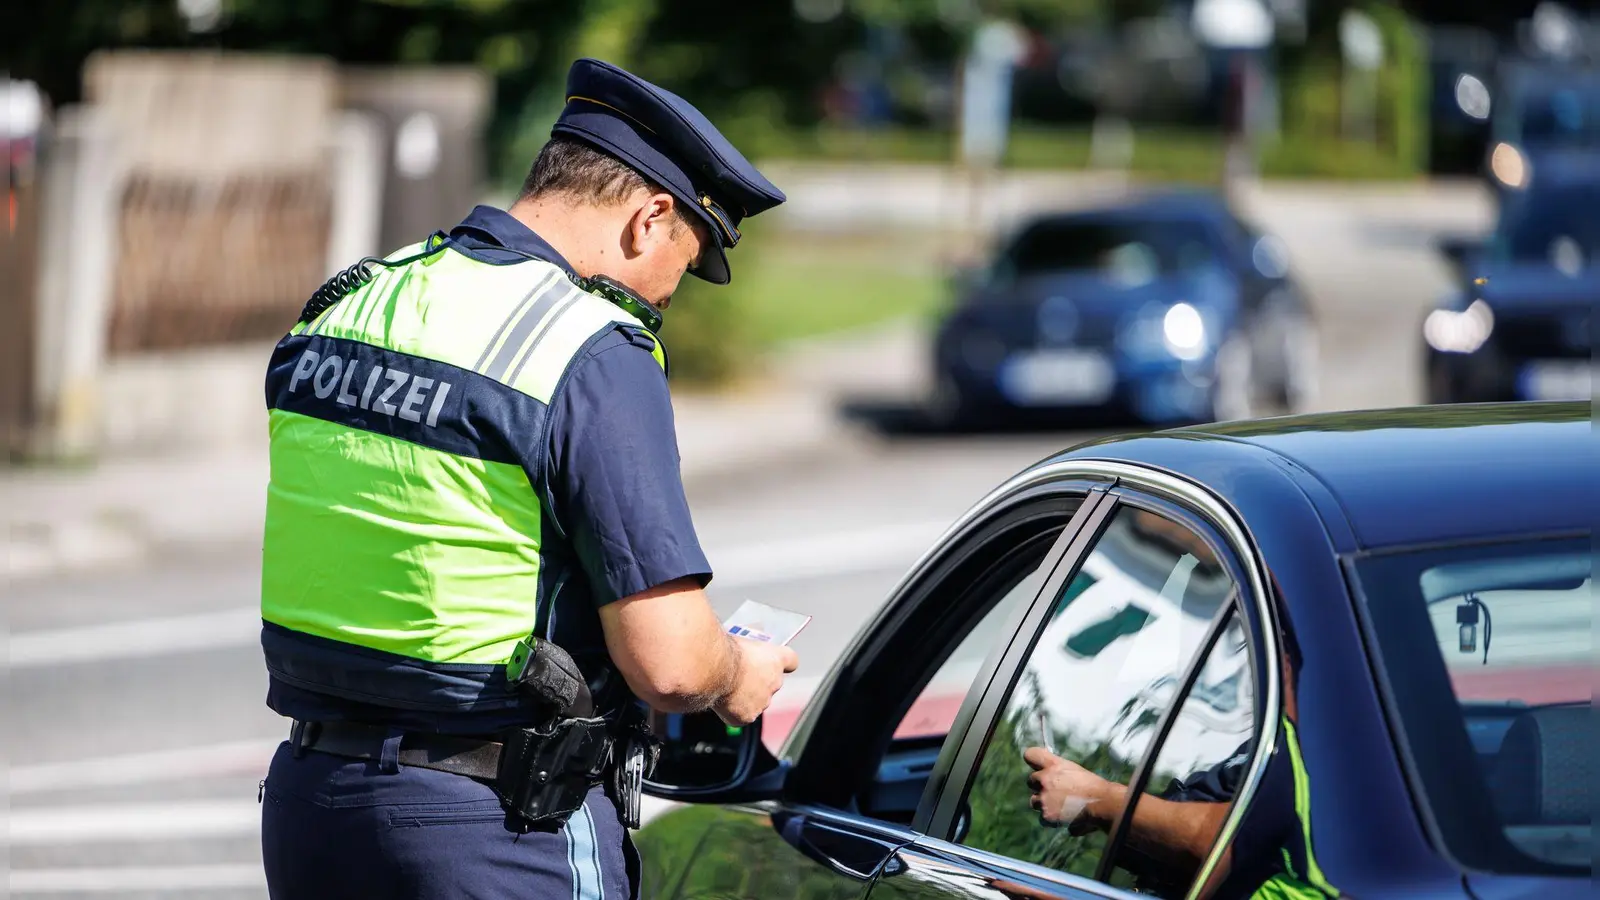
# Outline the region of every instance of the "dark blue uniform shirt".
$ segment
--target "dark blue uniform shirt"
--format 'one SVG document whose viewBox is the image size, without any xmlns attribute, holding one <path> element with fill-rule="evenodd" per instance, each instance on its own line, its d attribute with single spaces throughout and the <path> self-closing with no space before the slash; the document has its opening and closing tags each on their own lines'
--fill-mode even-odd
<svg viewBox="0 0 1600 900">
<path fill-rule="evenodd" d="M 603 706 L 612 707 L 622 698 L 620 680 L 610 668 L 598 615 L 600 606 L 679 578 L 695 578 L 703 587 L 712 572 L 696 536 L 681 479 L 673 413 L 665 374 L 652 355 L 650 338 L 618 329 L 593 342 L 572 364 L 565 387 L 553 400 L 547 477 L 551 504 L 541 538 L 546 562 L 541 580 L 541 594 L 553 600 L 544 604 L 537 631 L 569 651 L 585 671 Z M 526 722 L 525 713 L 435 715 L 380 709 L 303 690 L 272 680 L 268 705 L 295 718 L 324 720 L 348 718 L 389 723 L 402 728 L 467 733 L 486 732 Z M 515 264 L 531 255 L 571 270 L 570 265 L 542 238 L 503 210 L 480 205 L 449 233 L 455 248 L 478 260 L 496 264 Z"/>
</svg>

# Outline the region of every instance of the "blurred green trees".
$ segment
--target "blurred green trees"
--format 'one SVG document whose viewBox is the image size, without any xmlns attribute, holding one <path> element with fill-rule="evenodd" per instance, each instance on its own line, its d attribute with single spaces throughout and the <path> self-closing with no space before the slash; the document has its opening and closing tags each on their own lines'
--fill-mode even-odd
<svg viewBox="0 0 1600 900">
<path fill-rule="evenodd" d="M 936 129 L 922 135 L 936 158 L 950 159 L 951 137 L 914 115 L 924 96 L 957 65 L 972 31 L 986 15 L 1013 19 L 1048 37 L 1077 26 L 1108 26 L 1167 10 L 1166 0 L 779 0 L 765 3 L 729 4 L 704 0 L 222 0 L 70 0 L 33 6 L 30 27 L 0 34 L 10 74 L 38 81 L 56 104 L 77 99 L 82 61 L 95 49 L 133 47 L 223 49 L 320 54 L 355 64 L 475 64 L 495 75 L 497 97 L 486 160 L 503 185 L 519 180 L 561 106 L 564 68 L 578 55 L 594 55 L 617 62 L 692 99 L 754 156 L 837 154 L 837 147 L 809 138 L 822 118 L 826 91 L 842 73 L 867 69 L 882 77 L 899 124 Z M 1312 4 L 1306 42 L 1280 48 L 1287 149 L 1267 161 L 1268 171 L 1339 170 L 1337 125 L 1340 105 L 1337 21 L 1346 8 L 1365 8 L 1385 34 L 1386 62 L 1379 79 L 1381 157 L 1406 161 L 1420 160 L 1426 140 L 1422 51 L 1411 23 L 1394 0 L 1333 0 Z M 894 156 L 928 157 L 918 140 L 877 149 Z M 1356 174 L 1375 174 L 1378 166 L 1362 165 Z M 214 11 L 191 20 L 182 11 Z M 1209 160 L 1216 154 L 1209 144 L 1199 154 Z"/>
</svg>

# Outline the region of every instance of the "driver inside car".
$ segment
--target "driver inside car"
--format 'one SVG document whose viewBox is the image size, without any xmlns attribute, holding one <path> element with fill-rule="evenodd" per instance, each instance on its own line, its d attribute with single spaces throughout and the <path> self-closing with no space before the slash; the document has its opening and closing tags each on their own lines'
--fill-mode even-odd
<svg viewBox="0 0 1600 900">
<path fill-rule="evenodd" d="M 1309 799 L 1297 801 L 1296 783 L 1307 778 L 1295 731 L 1296 713 L 1294 675 L 1299 653 L 1290 639 L 1280 657 L 1284 668 L 1284 701 L 1280 732 L 1260 783 L 1239 826 L 1207 882 L 1204 898 L 1337 898 L 1341 892 L 1325 881 L 1311 848 Z M 1216 840 L 1251 761 L 1252 738 L 1221 763 L 1172 781 L 1161 793 L 1145 793 L 1136 804 L 1115 863 L 1135 876 L 1140 890 L 1164 897 L 1184 897 Z M 1030 804 L 1048 827 L 1066 827 L 1074 836 L 1099 831 L 1109 832 L 1126 811 L 1129 787 L 1106 779 L 1037 745 L 1026 749 L 1023 757 L 1033 771 L 1028 777 Z"/>
</svg>

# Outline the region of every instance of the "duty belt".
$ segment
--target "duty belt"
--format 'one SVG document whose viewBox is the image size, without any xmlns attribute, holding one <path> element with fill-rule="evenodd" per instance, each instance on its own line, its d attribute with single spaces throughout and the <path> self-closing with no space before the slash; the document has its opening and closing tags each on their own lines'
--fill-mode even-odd
<svg viewBox="0 0 1600 900">
<path fill-rule="evenodd" d="M 428 733 L 408 732 L 402 734 L 397 761 L 402 765 L 427 768 L 464 776 L 492 784 L 497 777 L 504 743 L 498 741 Z M 382 760 L 384 745 L 392 733 L 387 727 L 353 722 L 308 722 L 295 720 L 291 728 L 289 742 L 296 756 L 310 750 L 359 759 Z"/>
<path fill-rule="evenodd" d="M 553 825 L 559 827 L 584 801 L 590 788 L 604 784 L 617 805 L 623 826 L 635 829 L 640 824 L 642 783 L 655 763 L 658 745 L 639 721 L 622 727 L 598 718 L 559 718 L 544 729 L 517 729 L 506 732 L 501 740 L 401 731 L 393 759 L 399 764 L 432 769 L 472 778 L 491 787 L 507 812 L 506 827 L 518 834 Z M 310 722 L 294 720 L 289 741 L 296 758 L 308 749 L 351 758 L 382 761 L 396 732 L 384 726 L 350 722 Z"/>
</svg>

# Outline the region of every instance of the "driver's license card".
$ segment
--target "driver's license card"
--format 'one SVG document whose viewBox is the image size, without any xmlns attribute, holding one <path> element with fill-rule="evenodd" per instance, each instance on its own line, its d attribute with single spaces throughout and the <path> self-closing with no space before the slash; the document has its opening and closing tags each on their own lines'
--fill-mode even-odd
<svg viewBox="0 0 1600 900">
<path fill-rule="evenodd" d="M 772 607 L 753 601 L 746 600 L 723 624 L 724 630 L 729 634 L 753 640 L 787 645 L 811 620 L 811 616 Z"/>
</svg>

